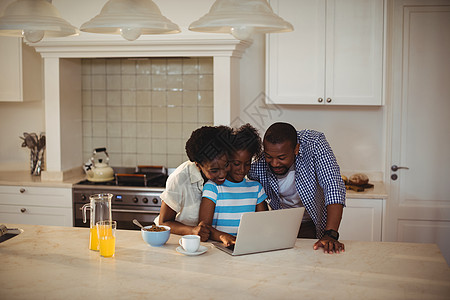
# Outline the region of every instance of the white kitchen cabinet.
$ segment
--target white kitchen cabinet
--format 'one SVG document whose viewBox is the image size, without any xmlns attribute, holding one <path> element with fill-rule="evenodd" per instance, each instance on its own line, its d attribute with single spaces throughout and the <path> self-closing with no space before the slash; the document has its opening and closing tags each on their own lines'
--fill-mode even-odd
<svg viewBox="0 0 450 300">
<path fill-rule="evenodd" d="M 72 188 L 59 188 L 20 186 L 0 186 L 0 223 L 30 224 L 39 225 L 73 226 L 72 201 Z"/>
<path fill-rule="evenodd" d="M 43 75 L 42 58 L 34 49 L 34 48 L 22 43 L 22 38 L 10 37 L 0 37 L 0 102 L 11 102 L 34 101 L 43 100 Z"/>
<path fill-rule="evenodd" d="M 339 230 L 340 240 L 375 241 L 382 241 L 382 227 L 383 205 L 384 199 L 346 199 L 346 206 L 343 211 L 342 221 Z"/>
<path fill-rule="evenodd" d="M 266 92 L 268 96 L 268 101 L 278 104 L 361 105 L 382 105 L 383 62 L 384 0 L 270 0 L 273 10 L 285 19 L 293 24 L 294 32 L 267 35 L 266 46 Z"/>
</svg>

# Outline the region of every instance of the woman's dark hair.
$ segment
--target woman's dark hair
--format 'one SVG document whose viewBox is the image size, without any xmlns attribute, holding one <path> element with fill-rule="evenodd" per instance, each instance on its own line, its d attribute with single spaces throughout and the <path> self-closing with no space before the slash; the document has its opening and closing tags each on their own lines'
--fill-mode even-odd
<svg viewBox="0 0 450 300">
<path fill-rule="evenodd" d="M 248 123 L 243 125 L 235 131 L 233 133 L 231 137 L 231 141 L 232 151 L 245 150 L 249 151 L 252 158 L 257 157 L 261 154 L 262 150 L 262 142 L 258 131 Z"/>
<path fill-rule="evenodd" d="M 264 140 L 272 144 L 279 144 L 288 141 L 291 143 L 292 147 L 296 148 L 295 147 L 297 143 L 297 133 L 295 128 L 291 124 L 280 122 L 278 122 L 271 125 L 267 130 L 264 136 Z"/>
<path fill-rule="evenodd" d="M 229 152 L 229 141 L 232 130 L 229 126 L 204 126 L 192 132 L 191 136 L 186 143 L 185 150 L 190 161 L 199 163 L 208 162 Z"/>
</svg>

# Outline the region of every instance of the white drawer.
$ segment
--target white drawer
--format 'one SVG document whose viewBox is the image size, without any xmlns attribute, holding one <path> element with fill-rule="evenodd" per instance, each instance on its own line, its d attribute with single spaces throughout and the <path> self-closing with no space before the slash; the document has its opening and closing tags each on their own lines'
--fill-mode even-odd
<svg viewBox="0 0 450 300">
<path fill-rule="evenodd" d="M 13 186 L 0 186 L 0 204 L 19 205 L 48 206 L 46 207 L 61 207 L 72 208 L 72 188 L 51 188 L 47 187 Z"/>
</svg>

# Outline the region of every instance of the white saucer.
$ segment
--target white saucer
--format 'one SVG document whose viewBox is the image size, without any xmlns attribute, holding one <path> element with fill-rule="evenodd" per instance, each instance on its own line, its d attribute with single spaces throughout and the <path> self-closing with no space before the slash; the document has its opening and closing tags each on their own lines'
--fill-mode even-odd
<svg viewBox="0 0 450 300">
<path fill-rule="evenodd" d="M 200 255 L 206 252 L 208 249 L 207 247 L 200 245 L 198 250 L 195 252 L 189 253 L 191 252 L 187 252 L 180 246 L 177 247 L 176 250 L 178 252 L 185 255 L 192 256 Z"/>
</svg>

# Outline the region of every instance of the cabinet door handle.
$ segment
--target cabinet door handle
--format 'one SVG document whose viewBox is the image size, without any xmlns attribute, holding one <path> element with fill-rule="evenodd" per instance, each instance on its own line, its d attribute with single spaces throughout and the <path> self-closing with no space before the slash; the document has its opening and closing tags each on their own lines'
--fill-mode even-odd
<svg viewBox="0 0 450 300">
<path fill-rule="evenodd" d="M 24 188 L 20 188 L 20 193 L 24 193 L 26 190 Z"/>
<path fill-rule="evenodd" d="M 323 98 L 318 98 L 318 102 L 321 103 L 323 102 Z"/>
<path fill-rule="evenodd" d="M 326 101 L 327 103 L 331 103 L 332 101 L 332 99 L 331 98 L 327 98 Z"/>
<path fill-rule="evenodd" d="M 27 212 L 26 211 L 26 208 L 22 208 L 19 210 L 23 213 Z"/>
</svg>

